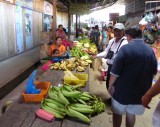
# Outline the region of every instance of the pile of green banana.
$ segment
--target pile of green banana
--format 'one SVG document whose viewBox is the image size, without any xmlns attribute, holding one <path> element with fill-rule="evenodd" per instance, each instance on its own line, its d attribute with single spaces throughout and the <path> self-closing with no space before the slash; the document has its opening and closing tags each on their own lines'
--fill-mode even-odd
<svg viewBox="0 0 160 127">
<path fill-rule="evenodd" d="M 82 47 L 75 47 L 74 49 L 73 47 L 71 51 L 70 49 L 70 55 L 76 57 L 80 58 L 80 57 L 88 55 L 86 52 L 84 52 Z"/>
<path fill-rule="evenodd" d="M 96 114 L 98 114 L 104 111 L 106 108 L 105 104 L 103 103 L 101 99 L 96 97 L 95 95 L 91 95 L 90 93 L 86 92 L 81 92 L 80 89 L 80 85 L 71 86 L 66 84 L 65 84 L 60 88 L 56 86 L 50 88 L 48 94 L 49 96 L 50 97 L 43 100 L 41 105 L 42 109 L 43 109 L 52 114 L 57 118 L 63 119 L 66 115 L 77 118 L 82 121 L 88 123 L 92 122 L 91 121 L 90 117 Z"/>
</svg>

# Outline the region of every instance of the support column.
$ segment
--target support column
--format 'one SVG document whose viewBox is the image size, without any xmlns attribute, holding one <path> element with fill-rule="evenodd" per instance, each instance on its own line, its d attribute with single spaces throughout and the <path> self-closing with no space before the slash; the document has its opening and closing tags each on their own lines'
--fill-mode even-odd
<svg viewBox="0 0 160 127">
<path fill-rule="evenodd" d="M 57 11 L 56 4 L 56 0 L 53 0 L 53 20 L 52 27 L 52 31 L 53 37 L 52 35 L 54 41 L 56 37 L 55 31 L 56 33 L 57 21 L 56 23 L 57 15 Z"/>
<path fill-rule="evenodd" d="M 71 7 L 68 7 L 68 39 L 70 39 L 71 29 L 71 15 L 69 9 Z"/>
<path fill-rule="evenodd" d="M 77 28 L 78 22 L 77 24 L 78 20 L 78 15 L 76 13 L 76 38 L 78 38 L 78 33 Z"/>
<path fill-rule="evenodd" d="M 79 16 L 79 30 L 80 28 L 80 14 Z"/>
</svg>

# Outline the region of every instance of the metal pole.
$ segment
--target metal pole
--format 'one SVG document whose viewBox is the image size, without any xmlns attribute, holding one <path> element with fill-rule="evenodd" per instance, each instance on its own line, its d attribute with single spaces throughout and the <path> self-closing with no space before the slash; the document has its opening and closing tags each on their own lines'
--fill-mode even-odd
<svg viewBox="0 0 160 127">
<path fill-rule="evenodd" d="M 77 24 L 78 20 L 77 22 L 78 16 L 76 13 L 76 38 L 78 38 L 78 33 L 77 28 Z"/>
<path fill-rule="evenodd" d="M 56 34 L 55 36 L 57 22 L 56 21 L 57 17 L 57 13 L 56 0 L 53 0 L 53 19 L 52 28 L 53 40 L 55 40 L 56 36 Z"/>
</svg>

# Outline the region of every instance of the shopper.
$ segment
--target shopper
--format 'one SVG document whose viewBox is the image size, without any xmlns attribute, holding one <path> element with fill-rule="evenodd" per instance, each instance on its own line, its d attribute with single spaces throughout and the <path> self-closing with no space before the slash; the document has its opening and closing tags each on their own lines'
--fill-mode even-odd
<svg viewBox="0 0 160 127">
<path fill-rule="evenodd" d="M 108 32 L 107 29 L 108 31 L 107 27 L 103 27 L 102 36 L 102 42 L 101 40 L 102 45 L 107 45 L 109 40 Z"/>
<path fill-rule="evenodd" d="M 97 54 L 96 57 L 103 58 L 107 58 L 108 69 L 107 74 L 106 86 L 108 90 L 109 84 L 110 74 L 110 70 L 111 70 L 114 59 L 118 53 L 119 49 L 124 45 L 128 43 L 126 39 L 126 37 L 124 37 L 124 30 L 125 28 L 123 24 L 122 23 L 118 23 L 114 25 L 114 35 L 115 37 L 109 41 L 107 48 L 101 53 Z"/>
<path fill-rule="evenodd" d="M 143 106 L 149 109 L 151 108 L 147 105 L 151 102 L 151 101 L 153 97 L 159 94 L 160 92 L 160 77 L 159 79 L 153 87 L 148 90 L 142 98 L 142 102 Z M 159 127 L 160 125 L 160 100 L 159 103 L 158 103 L 156 108 L 153 114 L 153 119 L 152 117 L 153 121 L 152 124 L 153 122 L 153 127 Z"/>
<path fill-rule="evenodd" d="M 108 33 L 109 39 L 110 41 L 113 37 L 114 39 L 113 26 L 109 24 L 108 27 L 108 31 L 107 29 Z"/>
<path fill-rule="evenodd" d="M 94 31 L 92 31 L 91 36 L 91 42 L 95 43 L 97 47 L 98 48 L 99 48 L 100 38 L 99 26 L 97 25 L 96 24 Z"/>
<path fill-rule="evenodd" d="M 125 31 L 126 36 L 129 43 L 121 48 L 117 55 L 115 59 L 112 67 L 110 80 L 109 83 L 109 92 L 112 96 L 112 100 L 113 122 L 113 127 L 120 127 L 122 120 L 122 115 L 126 113 L 126 127 L 134 127 L 135 121 L 135 115 L 140 115 L 144 113 L 145 109 L 142 105 L 141 103 L 141 99 L 142 97 L 151 86 L 153 78 L 157 71 L 157 61 L 152 49 L 147 45 L 144 42 L 142 38 L 142 32 L 140 28 L 136 26 L 133 26 Z"/>
</svg>

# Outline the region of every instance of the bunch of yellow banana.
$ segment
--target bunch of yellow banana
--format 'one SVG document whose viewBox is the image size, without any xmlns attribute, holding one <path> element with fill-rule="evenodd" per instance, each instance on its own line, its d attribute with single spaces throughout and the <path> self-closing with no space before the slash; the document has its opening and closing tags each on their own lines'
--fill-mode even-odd
<svg viewBox="0 0 160 127">
<path fill-rule="evenodd" d="M 79 72 L 81 72 L 85 71 L 85 67 L 79 66 L 78 66 L 76 70 Z"/>
</svg>

